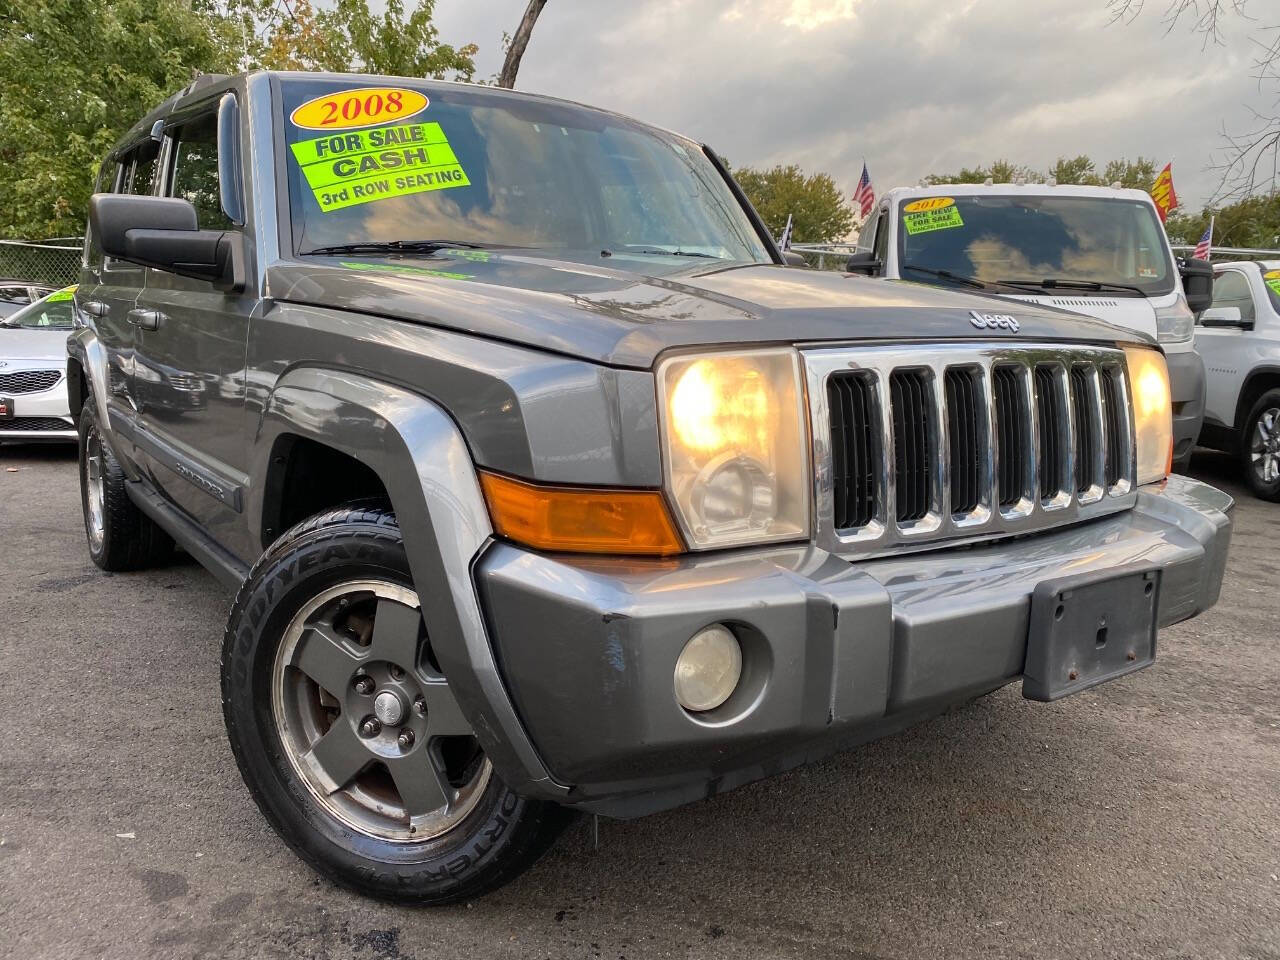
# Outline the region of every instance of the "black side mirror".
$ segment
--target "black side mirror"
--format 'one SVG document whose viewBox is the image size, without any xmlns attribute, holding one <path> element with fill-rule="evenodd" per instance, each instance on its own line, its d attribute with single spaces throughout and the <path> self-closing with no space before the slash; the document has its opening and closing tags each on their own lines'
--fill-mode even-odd
<svg viewBox="0 0 1280 960">
<path fill-rule="evenodd" d="M 1208 261 L 1191 258 L 1180 261 L 1179 268 L 1182 278 L 1184 291 L 1189 307 L 1194 314 L 1198 314 L 1209 308 L 1213 299 L 1213 282 L 1214 278 L 1212 265 Z"/>
<path fill-rule="evenodd" d="M 808 263 L 800 253 L 791 250 L 781 251 L 785 265 L 795 267 L 808 268 Z"/>
<path fill-rule="evenodd" d="M 872 251 L 859 251 L 850 256 L 846 265 L 846 271 L 850 273 L 861 273 L 871 277 L 879 274 L 883 266 L 882 261 L 877 258 Z"/>
<path fill-rule="evenodd" d="M 89 215 L 91 229 L 106 256 L 194 278 L 206 280 L 225 291 L 242 291 L 246 283 L 242 237 L 234 232 L 199 230 L 196 212 L 192 204 L 183 199 L 115 194 L 96 194 L 91 197 Z"/>
</svg>

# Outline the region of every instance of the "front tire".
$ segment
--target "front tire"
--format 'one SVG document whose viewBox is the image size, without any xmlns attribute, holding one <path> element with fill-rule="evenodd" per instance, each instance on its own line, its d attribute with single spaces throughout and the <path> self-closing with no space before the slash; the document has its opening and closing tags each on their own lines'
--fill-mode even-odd
<svg viewBox="0 0 1280 960">
<path fill-rule="evenodd" d="M 125 488 L 126 479 L 122 468 L 104 439 L 91 402 L 87 402 L 80 412 L 78 431 L 80 486 L 85 529 L 91 559 L 101 569 L 114 572 L 138 570 L 157 565 L 170 558 L 174 550 L 174 541 L 130 500 Z"/>
<path fill-rule="evenodd" d="M 1241 462 L 1246 481 L 1254 495 L 1268 501 L 1280 501 L 1280 389 L 1273 389 L 1262 395 L 1254 405 L 1246 419 L 1240 441 Z"/>
<path fill-rule="evenodd" d="M 475 897 L 514 878 L 546 850 L 569 816 L 557 806 L 521 797 L 503 783 L 477 744 L 431 649 L 394 514 L 373 504 L 354 504 L 306 520 L 281 537 L 255 566 L 233 605 L 225 636 L 222 664 L 223 708 L 230 743 L 243 777 L 264 815 L 288 845 L 319 872 L 366 895 L 434 905 Z"/>
</svg>

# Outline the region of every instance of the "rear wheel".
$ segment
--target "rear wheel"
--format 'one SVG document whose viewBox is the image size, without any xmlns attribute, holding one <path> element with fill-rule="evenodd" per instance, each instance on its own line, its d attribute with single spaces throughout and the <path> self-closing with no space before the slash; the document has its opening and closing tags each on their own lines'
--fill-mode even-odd
<svg viewBox="0 0 1280 960">
<path fill-rule="evenodd" d="M 1271 501 L 1280 501 L 1280 389 L 1269 391 L 1259 398 L 1246 419 L 1240 445 L 1242 462 L 1246 480 L 1255 496 Z"/>
<path fill-rule="evenodd" d="M 476 896 L 513 878 L 545 850 L 567 818 L 560 808 L 518 796 L 502 782 L 478 744 L 439 666 L 424 626 L 394 515 L 373 505 L 349 506 L 305 521 L 277 541 L 250 574 L 230 614 L 223 655 L 224 714 L 234 754 L 255 800 L 282 838 L 319 871 L 366 894 L 421 903 L 443 903 Z"/>
<path fill-rule="evenodd" d="M 90 556 L 96 565 L 107 571 L 125 571 L 142 569 L 162 562 L 172 556 L 174 548 L 173 540 L 136 506 L 128 497 L 124 472 L 103 437 L 92 404 L 86 402 L 79 417 L 79 466 L 83 516 Z"/>
</svg>

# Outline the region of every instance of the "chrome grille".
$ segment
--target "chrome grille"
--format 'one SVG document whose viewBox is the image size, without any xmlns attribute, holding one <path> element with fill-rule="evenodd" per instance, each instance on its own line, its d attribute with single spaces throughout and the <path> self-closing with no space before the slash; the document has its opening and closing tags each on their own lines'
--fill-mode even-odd
<svg viewBox="0 0 1280 960">
<path fill-rule="evenodd" d="M 11 395 L 31 393 L 46 390 L 57 384 L 61 377 L 61 371 L 56 369 L 28 370 L 0 373 L 0 394 Z"/>
<path fill-rule="evenodd" d="M 810 350 L 804 353 L 812 409 L 817 539 L 835 552 L 870 555 L 944 541 L 1017 534 L 1052 527 L 1128 508 L 1134 501 L 1132 433 L 1123 351 L 1106 347 L 1010 346 L 948 344 L 923 347 L 873 347 Z"/>
</svg>

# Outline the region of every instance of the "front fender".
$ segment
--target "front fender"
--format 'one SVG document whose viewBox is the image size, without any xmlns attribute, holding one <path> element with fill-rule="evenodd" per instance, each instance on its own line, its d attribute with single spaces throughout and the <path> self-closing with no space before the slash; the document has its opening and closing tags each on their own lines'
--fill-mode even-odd
<svg viewBox="0 0 1280 960">
<path fill-rule="evenodd" d="M 472 580 L 472 563 L 493 534 L 470 454 L 457 425 L 438 405 L 410 391 L 351 372 L 298 366 L 281 377 L 265 403 L 254 445 L 253 476 L 266 477 L 277 439 L 284 434 L 306 437 L 361 461 L 377 474 L 390 497 L 401 530 L 413 579 L 434 651 L 482 747 L 506 784 L 523 793 L 554 800 L 567 790 L 553 781 L 520 723 L 500 677 Z M 252 529 L 261 529 L 264 493 L 258 484 L 246 504 Z"/>
</svg>

